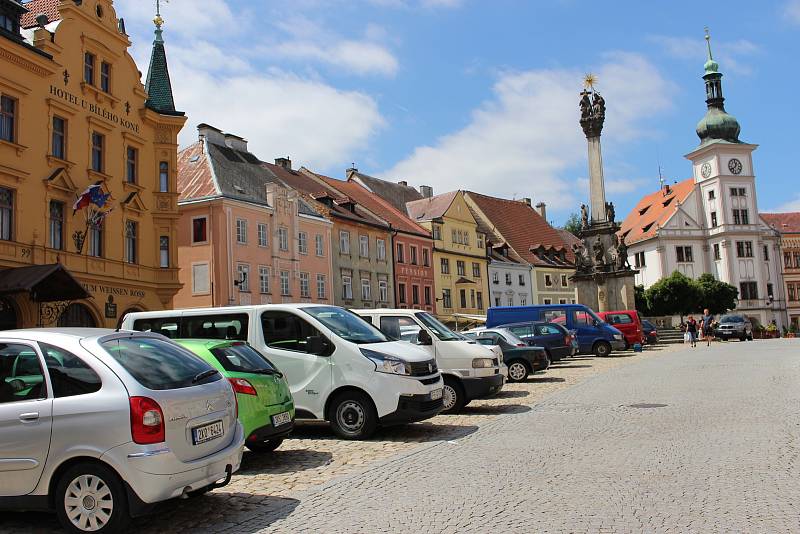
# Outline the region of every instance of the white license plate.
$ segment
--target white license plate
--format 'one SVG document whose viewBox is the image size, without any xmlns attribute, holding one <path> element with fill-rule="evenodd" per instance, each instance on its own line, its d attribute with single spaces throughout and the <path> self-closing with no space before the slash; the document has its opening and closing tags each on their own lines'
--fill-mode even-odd
<svg viewBox="0 0 800 534">
<path fill-rule="evenodd" d="M 192 429 L 193 439 L 194 445 L 198 445 L 212 440 L 221 437 L 224 433 L 223 425 L 222 421 L 217 421 Z"/>
<path fill-rule="evenodd" d="M 431 400 L 437 400 L 442 398 L 443 389 L 439 388 L 432 391 L 430 395 Z"/>
<path fill-rule="evenodd" d="M 281 425 L 287 424 L 291 422 L 291 415 L 289 411 L 283 412 L 272 416 L 272 423 L 274 427 L 283 426 Z"/>
</svg>

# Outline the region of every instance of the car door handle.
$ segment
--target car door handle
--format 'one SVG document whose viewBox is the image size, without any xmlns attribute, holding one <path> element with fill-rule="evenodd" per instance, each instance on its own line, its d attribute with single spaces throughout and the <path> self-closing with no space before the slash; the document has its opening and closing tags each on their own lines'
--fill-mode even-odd
<svg viewBox="0 0 800 534">
<path fill-rule="evenodd" d="M 38 421 L 39 417 L 39 413 L 37 412 L 29 412 L 31 413 L 26 413 L 20 414 L 19 419 L 21 422 L 26 423 L 34 422 Z"/>
</svg>

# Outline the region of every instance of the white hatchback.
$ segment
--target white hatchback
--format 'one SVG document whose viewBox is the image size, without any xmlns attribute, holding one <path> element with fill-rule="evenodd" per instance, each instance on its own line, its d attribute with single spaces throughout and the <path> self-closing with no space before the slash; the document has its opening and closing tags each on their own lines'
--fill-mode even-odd
<svg viewBox="0 0 800 534">
<path fill-rule="evenodd" d="M 242 425 L 238 422 L 236 399 L 230 383 L 204 361 L 160 335 L 96 329 L 61 329 L 0 331 L 0 509 L 33 510 L 55 510 L 63 527 L 72 532 L 117 532 L 133 517 L 149 512 L 158 502 L 185 495 L 196 494 L 227 484 L 240 465 L 244 441 Z"/>
</svg>

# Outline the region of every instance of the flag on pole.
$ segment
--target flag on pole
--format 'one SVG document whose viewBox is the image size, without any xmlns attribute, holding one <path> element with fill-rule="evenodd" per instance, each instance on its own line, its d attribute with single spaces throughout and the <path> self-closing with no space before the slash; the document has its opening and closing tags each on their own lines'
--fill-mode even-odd
<svg viewBox="0 0 800 534">
<path fill-rule="evenodd" d="M 87 207 L 92 204 L 93 204 L 100 208 L 104 207 L 111 195 L 110 193 L 104 193 L 100 184 L 92 184 L 85 191 L 80 194 L 73 205 L 73 214 L 79 210 Z"/>
</svg>

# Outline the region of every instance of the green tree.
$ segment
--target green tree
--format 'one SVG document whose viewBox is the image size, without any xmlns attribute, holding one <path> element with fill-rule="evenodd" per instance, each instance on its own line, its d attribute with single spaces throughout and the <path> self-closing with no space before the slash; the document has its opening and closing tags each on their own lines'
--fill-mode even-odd
<svg viewBox="0 0 800 534">
<path fill-rule="evenodd" d="M 571 233 L 576 236 L 579 236 L 582 227 L 581 222 L 581 216 L 577 213 L 574 212 L 569 215 L 563 227 L 563 228 Z"/>
<path fill-rule="evenodd" d="M 732 285 L 718 280 L 711 274 L 707 273 L 702 275 L 696 282 L 700 291 L 700 303 L 702 308 L 708 308 L 712 314 L 716 315 L 724 313 L 735 308 L 735 300 L 738 296 L 738 289 Z"/>
<path fill-rule="evenodd" d="M 639 312 L 640 316 L 648 316 L 652 315 L 646 297 L 646 291 L 643 285 L 637 285 L 634 287 L 635 293 L 635 309 Z"/>
<path fill-rule="evenodd" d="M 701 291 L 697 283 L 682 273 L 675 271 L 669 277 L 663 278 L 646 290 L 645 295 L 646 301 L 652 313 L 656 315 L 678 315 L 682 317 L 687 314 L 698 311 L 700 307 Z"/>
</svg>

